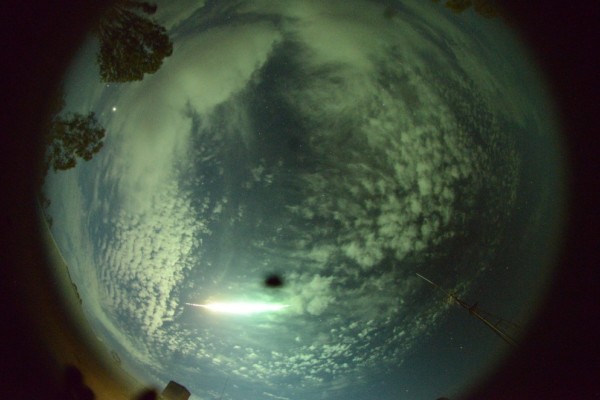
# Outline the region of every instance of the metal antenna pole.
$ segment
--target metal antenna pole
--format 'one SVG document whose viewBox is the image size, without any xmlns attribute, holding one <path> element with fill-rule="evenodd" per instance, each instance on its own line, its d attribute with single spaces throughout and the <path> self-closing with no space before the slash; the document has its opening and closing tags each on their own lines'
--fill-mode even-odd
<svg viewBox="0 0 600 400">
<path fill-rule="evenodd" d="M 219 400 L 222 400 L 223 395 L 228 382 L 230 378 L 230 376 L 228 376 L 225 383 L 224 382 L 224 387 L 223 385 L 222 391 L 220 395 Z"/>
<path fill-rule="evenodd" d="M 505 342 L 513 347 L 517 346 L 516 340 L 497 326 L 493 324 L 478 312 L 477 307 L 477 303 L 470 305 L 459 298 L 453 293 L 448 292 L 441 287 L 430 280 L 421 275 L 417 273 L 416 275 L 431 285 L 436 289 L 438 289 L 444 293 L 447 297 L 451 299 L 459 305 L 464 308 L 468 310 L 470 314 L 485 324 L 489 328 Z"/>
</svg>

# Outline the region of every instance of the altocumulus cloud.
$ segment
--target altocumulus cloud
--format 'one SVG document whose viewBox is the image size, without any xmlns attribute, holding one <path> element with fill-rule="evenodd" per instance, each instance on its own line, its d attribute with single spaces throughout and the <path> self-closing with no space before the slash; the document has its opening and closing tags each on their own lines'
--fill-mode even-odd
<svg viewBox="0 0 600 400">
<path fill-rule="evenodd" d="M 97 101 L 107 101 L 118 109 L 105 123 L 110 136 L 107 147 L 98 161 L 104 178 L 111 186 L 111 196 L 109 200 L 94 199 L 94 209 L 105 213 L 103 227 L 94 257 L 96 272 L 86 271 L 87 279 L 94 288 L 89 294 L 100 307 L 95 314 L 116 339 L 127 347 L 141 360 L 150 361 L 148 343 L 161 343 L 167 340 L 162 324 L 172 320 L 180 304 L 176 289 L 193 263 L 192 250 L 200 245 L 197 238 L 208 231 L 189 203 L 191 194 L 179 188 L 177 171 L 191 163 L 189 149 L 192 125 L 188 110 L 204 115 L 239 91 L 246 85 L 254 71 L 264 63 L 279 35 L 266 23 L 211 30 L 205 35 L 179 38 L 172 56 L 167 59 L 159 72 L 116 92 L 109 100 L 96 96 Z M 104 105 L 99 103 L 94 107 L 102 109 Z M 69 229 L 73 233 L 80 230 Z"/>
<path fill-rule="evenodd" d="M 210 2 L 210 12 L 193 14 L 200 31 L 180 28 L 180 20 L 193 13 L 193 6 L 180 13 L 167 7 L 163 15 L 176 38 L 174 51 L 157 73 L 115 92 L 109 103 L 118 109 L 107 122 L 108 147 L 97 161 L 109 197 L 96 190 L 93 211 L 104 215 L 95 250 L 80 251 L 79 259 L 93 258 L 95 268 L 84 273 L 100 308 L 97 314 L 108 331 L 138 359 L 153 369 L 152 376 L 165 378 L 160 368 L 164 360 L 190 360 L 190 375 L 228 371 L 239 380 L 272 382 L 309 387 L 324 384 L 344 386 L 366 369 L 387 362 L 397 365 L 419 337 L 438 322 L 443 310 L 405 302 L 414 295 L 418 284 L 397 266 L 401 261 L 435 247 L 459 233 L 468 213 L 455 207 L 458 201 L 472 205 L 490 170 L 490 159 L 473 137 L 484 130 L 492 147 L 501 141 L 502 133 L 494 118 L 480 119 L 488 111 L 489 96 L 496 93 L 497 84 L 480 98 L 481 109 L 460 108 L 463 87 L 479 87 L 489 76 L 477 74 L 470 86 L 434 42 L 422 39 L 422 21 L 382 21 L 382 6 L 362 1 L 237 1 L 237 13 L 227 10 L 238 22 L 208 27 L 205 20 L 219 13 L 220 2 Z M 265 316 L 252 322 L 221 323 L 214 326 L 192 326 L 181 316 L 186 278 L 204 262 L 205 246 L 211 239 L 210 221 L 199 210 L 193 193 L 183 182 L 181 171 L 193 170 L 199 158 L 191 149 L 193 143 L 234 142 L 250 150 L 255 138 L 245 91 L 265 77 L 260 74 L 272 56 L 289 44 L 298 50 L 289 56 L 290 65 L 302 66 L 295 77 L 277 77 L 288 86 L 278 99 L 311 127 L 306 142 L 316 156 L 318 168 L 304 170 L 298 175 L 303 195 L 284 210 L 308 227 L 287 250 L 294 259 L 287 267 L 286 285 L 279 298 L 290 306 L 279 316 Z M 248 187 L 277 187 L 279 167 L 260 161 L 249 172 Z M 220 195 L 208 212 L 216 219 L 228 214 L 236 224 L 252 212 Z M 80 212 L 68 221 L 73 235 L 89 230 L 80 196 L 71 202 Z M 471 45 L 463 33 L 448 24 L 445 38 L 466 47 Z M 458 61 L 465 71 L 476 70 L 480 66 L 477 60 Z M 248 285 L 232 281 L 230 290 L 244 291 Z M 266 333 L 283 339 L 265 346 Z M 224 180 L 223 165 L 216 169 L 215 180 Z M 208 162 L 217 157 L 209 152 L 200 157 Z M 435 65 L 425 54 L 440 55 Z M 272 244 L 278 244 L 278 235 L 273 233 Z M 340 315 L 350 316 L 342 324 Z M 99 100 L 98 110 L 107 107 Z M 281 232 L 295 233 L 283 226 Z M 227 118 L 217 115 L 225 109 Z"/>
</svg>

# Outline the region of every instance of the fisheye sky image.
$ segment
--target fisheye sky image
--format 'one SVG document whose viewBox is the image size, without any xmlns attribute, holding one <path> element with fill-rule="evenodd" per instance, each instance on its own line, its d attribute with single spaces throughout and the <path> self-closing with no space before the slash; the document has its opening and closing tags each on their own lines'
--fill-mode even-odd
<svg viewBox="0 0 600 400">
<path fill-rule="evenodd" d="M 148 32 L 163 60 L 137 60 L 153 71 L 116 80 L 117 70 L 103 67 L 116 54 L 130 61 L 136 55 L 105 46 L 106 26 L 91 32 L 64 78 L 62 122 L 75 115 L 93 115 L 101 145 L 75 162 L 48 169 L 43 191 L 49 202 L 44 211 L 89 323 L 99 340 L 115 355 L 115 365 L 150 386 L 163 387 L 172 379 L 189 389 L 192 399 L 370 400 L 459 398 L 483 379 L 516 349 L 446 296 L 461 298 L 517 341 L 538 309 L 553 274 L 551 263 L 556 247 L 562 184 L 557 139 L 559 127 L 540 75 L 524 47 L 502 17 L 491 17 L 473 8 L 458 12 L 435 1 L 302 0 L 158 1 L 155 7 L 125 0 L 113 15 L 136 15 L 165 29 Z M 268 276 L 279 277 L 277 285 L 265 285 Z"/>
</svg>

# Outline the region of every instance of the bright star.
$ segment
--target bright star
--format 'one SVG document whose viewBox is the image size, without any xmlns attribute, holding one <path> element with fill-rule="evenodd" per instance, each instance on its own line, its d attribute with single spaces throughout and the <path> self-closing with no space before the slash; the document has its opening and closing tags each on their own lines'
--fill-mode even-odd
<svg viewBox="0 0 600 400">
<path fill-rule="evenodd" d="M 288 305 L 267 303 L 239 302 L 215 302 L 217 303 L 201 304 L 185 303 L 188 305 L 207 309 L 213 312 L 217 312 L 231 314 L 236 314 L 245 315 L 258 313 L 272 311 L 278 311 L 288 307 Z"/>
<path fill-rule="evenodd" d="M 113 112 L 116 112 L 117 108 L 116 106 L 113 106 L 112 109 Z"/>
</svg>

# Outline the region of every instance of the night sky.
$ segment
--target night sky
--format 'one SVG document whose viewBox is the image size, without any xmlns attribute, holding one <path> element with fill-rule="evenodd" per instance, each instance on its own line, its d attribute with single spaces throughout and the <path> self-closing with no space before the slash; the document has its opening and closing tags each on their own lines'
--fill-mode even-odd
<svg viewBox="0 0 600 400">
<path fill-rule="evenodd" d="M 496 254 L 485 259 L 485 265 L 469 270 L 469 268 L 452 265 L 446 259 L 431 264 L 430 270 L 424 270 L 417 257 L 411 262 L 405 261 L 403 265 L 402 272 L 398 272 L 398 277 L 403 277 L 408 276 L 408 269 L 415 269 L 424 273 L 428 272 L 427 276 L 442 284 L 448 288 L 456 288 L 458 283 L 462 281 L 463 285 L 458 287 L 462 290 L 460 295 L 470 302 L 479 301 L 481 307 L 500 315 L 506 316 L 508 315 L 516 319 L 524 320 L 526 324 L 541 302 L 540 297 L 540 291 L 547 287 L 546 281 L 552 276 L 552 274 L 539 269 L 542 257 L 551 257 L 552 248 L 555 247 L 549 241 L 550 239 L 537 234 L 540 230 L 544 230 L 544 224 L 548 224 L 551 228 L 553 225 L 552 221 L 543 216 L 555 214 L 552 209 L 555 203 L 549 204 L 544 202 L 553 197 L 553 182 L 553 178 L 548 178 L 549 174 L 538 173 L 531 168 L 537 166 L 543 171 L 544 167 L 539 164 L 549 159 L 543 155 L 548 154 L 552 155 L 553 138 L 549 137 L 547 143 L 547 147 L 535 145 L 540 143 L 535 140 L 528 140 L 522 136 L 510 141 L 515 147 L 520 159 L 518 186 L 515 190 L 517 197 L 510 209 L 510 218 L 503 222 L 503 226 L 501 230 L 503 237 L 498 242 L 494 242 L 494 246 L 497 246 Z M 161 150 L 166 147 L 160 147 L 165 144 L 172 145 L 172 143 L 163 142 L 156 145 L 152 144 L 146 140 L 149 145 L 145 147 L 138 147 L 139 143 L 132 139 L 131 143 L 123 142 L 124 133 L 117 133 L 121 127 L 132 126 L 138 124 L 140 120 L 133 115 L 133 111 L 127 114 L 127 122 L 122 116 L 120 122 L 117 113 L 127 112 L 127 107 L 117 101 L 120 98 L 127 100 L 135 99 L 138 91 L 140 96 L 153 88 L 157 90 L 164 88 L 160 83 L 156 83 L 159 77 L 158 73 L 155 80 L 147 79 L 136 88 L 133 84 L 130 89 L 124 85 L 120 88 L 107 88 L 102 84 L 93 82 L 94 71 L 90 71 L 86 74 L 73 70 L 70 76 L 75 77 L 70 80 L 70 84 L 79 87 L 83 84 L 89 87 L 95 87 L 96 92 L 81 90 L 77 91 L 73 98 L 77 100 L 71 100 L 71 104 L 81 104 L 81 111 L 93 109 L 100 115 L 103 110 L 105 116 L 103 121 L 107 126 L 111 128 L 108 141 L 104 152 L 99 154 L 97 158 L 74 171 L 70 171 L 60 176 L 55 177 L 57 181 L 53 181 L 53 194 L 58 196 L 52 199 L 54 203 L 53 208 L 56 213 L 54 216 L 56 221 L 55 234 L 60 246 L 61 240 L 66 257 L 71 259 L 71 266 L 75 280 L 80 288 L 91 288 L 94 284 L 101 288 L 95 288 L 99 294 L 103 290 L 115 290 L 114 288 L 110 289 L 103 289 L 101 287 L 109 282 L 104 281 L 101 274 L 95 277 L 88 271 L 83 268 L 74 266 L 86 264 L 89 265 L 102 260 L 98 253 L 103 249 L 108 249 L 110 245 L 110 239 L 116 233 L 110 231 L 109 226 L 113 225 L 114 217 L 123 215 L 119 213 L 119 207 L 121 207 L 121 212 L 128 209 L 124 207 L 114 205 L 121 204 L 131 201 L 130 206 L 135 205 L 139 206 L 140 193 L 131 193 L 132 183 L 136 183 L 134 178 L 138 178 L 142 175 L 135 176 L 135 174 L 115 179 L 116 174 L 119 172 L 118 165 L 121 156 L 116 150 L 111 153 L 111 149 L 120 148 L 127 150 L 135 149 L 137 147 L 143 150 L 147 154 L 152 154 L 152 151 Z M 361 382 L 360 389 L 354 390 L 358 398 L 366 398 L 359 395 L 359 390 L 364 390 L 368 392 L 369 388 L 377 393 L 381 393 L 392 398 L 397 398 L 402 392 L 407 393 L 413 393 L 416 398 L 430 398 L 456 392 L 451 392 L 454 390 L 460 391 L 466 386 L 479 380 L 473 376 L 475 371 L 488 367 L 493 367 L 493 362 L 490 362 L 490 354 L 492 354 L 492 359 L 497 359 L 496 351 L 502 353 L 502 343 L 498 343 L 496 338 L 476 324 L 476 321 L 470 319 L 465 311 L 457 308 L 451 309 L 441 308 L 446 311 L 436 319 L 434 323 L 429 330 L 424 331 L 407 342 L 407 345 L 402 357 L 403 362 L 399 369 L 388 372 L 379 371 L 375 372 L 371 371 L 365 371 L 364 376 L 366 380 L 364 386 Z M 117 330 L 122 329 L 126 338 L 131 329 L 142 329 L 148 331 L 144 325 L 133 326 L 137 323 L 149 323 L 148 327 L 158 326 L 158 330 L 176 325 L 164 318 L 160 321 L 141 319 L 136 322 L 135 315 L 129 321 L 125 320 L 119 320 L 119 314 L 110 314 L 108 303 L 103 303 L 102 296 L 96 297 L 93 291 L 88 291 L 81 289 L 84 299 L 84 310 L 88 311 L 88 316 L 92 321 L 96 317 L 100 317 L 95 321 L 99 335 L 106 335 L 106 339 L 116 348 L 125 353 L 129 351 L 135 355 L 135 350 L 131 348 L 132 343 L 115 336 L 115 331 L 109 329 L 102 332 L 102 316 L 98 314 L 98 310 L 104 310 L 105 316 L 108 312 L 108 319 L 103 321 L 111 320 L 116 323 Z M 231 205 L 230 216 L 239 215 L 233 212 L 239 212 L 239 206 L 246 204 L 260 204 L 261 191 L 255 188 L 252 194 L 256 196 L 256 200 L 252 200 L 252 197 L 244 196 L 242 191 L 237 191 L 230 188 L 240 183 L 244 183 L 242 178 L 244 175 L 254 177 L 260 170 L 261 153 L 264 149 L 245 145 L 257 152 L 259 164 L 251 165 L 251 162 L 245 163 L 241 163 L 236 171 L 235 164 L 240 157 L 227 156 L 223 149 L 223 159 L 234 164 L 224 169 L 227 174 L 230 170 L 241 174 L 236 179 L 234 173 L 229 183 L 229 191 L 227 191 L 227 185 L 221 182 L 214 182 L 223 188 L 222 194 L 229 196 L 229 204 L 236 204 L 236 209 Z M 265 253 L 254 254 L 246 253 L 240 249 L 235 240 L 241 238 L 236 236 L 235 232 L 245 232 L 242 226 L 240 230 L 234 229 L 228 230 L 221 225 L 215 224 L 215 230 L 220 238 L 219 245 L 213 245 L 207 252 L 214 255 L 215 261 L 225 262 L 225 258 L 230 259 L 221 254 L 223 251 L 228 252 L 236 251 L 236 256 L 242 256 L 257 257 L 257 260 L 268 263 L 262 267 L 256 267 L 256 280 L 254 276 L 250 278 L 253 284 L 256 282 L 256 287 L 260 287 L 260 278 L 268 271 L 275 269 L 271 263 L 281 261 L 281 259 L 273 260 L 276 257 L 270 256 L 264 259 Z M 233 88 L 235 92 L 235 98 L 229 98 L 222 93 L 211 92 L 212 95 L 223 96 L 219 107 L 230 107 L 228 111 L 232 112 L 236 117 L 235 121 L 229 118 L 218 123 L 230 124 L 228 129 L 236 131 L 236 127 L 246 129 L 248 125 L 239 125 L 243 122 L 247 122 L 243 113 L 236 114 L 240 109 L 246 106 L 247 99 L 256 94 L 257 89 L 251 86 L 247 86 L 242 85 L 240 90 Z M 177 298 L 177 303 L 173 311 L 172 318 L 176 320 L 181 317 L 186 316 L 191 318 L 192 311 L 188 310 L 184 310 L 179 306 L 186 300 L 193 300 L 191 292 L 184 293 L 188 290 L 196 290 L 196 293 L 201 293 L 205 289 L 200 290 L 198 286 L 203 287 L 196 283 L 200 278 L 193 278 L 194 286 L 186 285 L 185 290 L 180 287 L 176 289 L 176 294 L 167 298 Z M 424 285 L 419 287 L 418 293 L 415 293 L 415 297 L 406 297 L 407 300 L 424 307 L 429 307 L 438 306 L 443 299 L 428 287 Z M 286 269 L 287 276 L 292 276 L 291 280 L 286 279 L 286 282 L 290 282 L 289 286 L 286 285 L 282 290 L 290 290 L 288 300 L 298 299 L 302 298 L 302 292 L 294 292 L 294 278 L 307 282 L 314 282 L 300 273 L 303 269 L 293 272 Z M 308 313 L 309 308 L 314 311 L 321 310 L 323 302 L 327 303 L 326 298 L 321 299 L 321 302 L 314 303 L 311 309 L 306 302 L 310 299 L 316 299 L 312 294 L 302 300 L 299 300 L 296 304 L 296 310 L 298 318 L 304 318 L 302 312 Z M 276 395 L 281 395 L 283 392 L 283 397 L 290 396 L 287 398 L 306 398 L 304 396 L 311 398 L 317 389 L 303 388 L 301 385 L 296 388 L 300 393 L 294 391 L 294 389 L 290 389 L 289 392 L 275 391 Z M 210 121 L 210 128 L 206 132 L 214 132 L 214 127 L 219 127 L 219 131 L 223 132 L 223 125 L 213 125 L 213 120 L 218 122 L 218 116 L 215 120 L 215 112 L 211 115 L 212 110 L 217 110 L 209 104 L 210 111 L 198 111 L 197 115 L 205 121 Z M 315 153 L 319 155 L 318 160 L 314 164 L 302 165 L 307 169 L 312 168 L 318 172 L 324 164 L 320 164 L 324 153 L 322 148 L 314 147 L 307 151 L 305 157 L 315 157 Z M 238 375 L 240 378 L 240 383 L 232 383 L 232 391 L 228 395 L 232 398 L 237 398 L 233 389 L 233 385 L 238 385 L 241 389 L 242 393 L 251 393 L 253 388 L 256 396 L 260 397 L 261 393 L 256 391 L 258 388 L 248 381 L 244 387 L 242 375 Z M 215 358 L 222 354 L 222 350 L 216 349 L 207 352 L 212 356 L 210 365 L 217 371 L 229 370 L 229 365 L 226 359 L 224 367 L 215 366 Z M 224 281 L 236 283 L 235 279 L 239 278 L 243 281 L 249 277 L 236 274 L 235 268 L 233 266 L 226 269 Z M 310 183 L 307 183 L 309 189 L 303 193 L 297 187 L 292 188 L 292 191 L 296 190 L 300 197 L 293 200 L 302 204 L 303 201 L 310 202 Z M 130 363 L 133 368 L 146 369 L 147 365 L 133 354 L 132 359 L 125 361 Z M 525 121 L 530 129 L 525 129 L 525 131 L 532 131 L 540 128 L 539 122 L 544 120 L 543 116 L 535 121 L 529 120 Z M 164 355 L 168 353 L 163 353 L 159 354 L 154 354 L 154 359 L 145 361 L 151 363 L 156 372 L 161 370 L 157 367 L 156 361 L 162 359 L 169 359 Z M 159 225 L 162 230 L 167 232 L 171 237 L 181 237 L 175 231 L 175 236 L 168 232 L 169 227 L 162 222 L 158 222 L 149 226 L 154 230 Z M 312 232 L 312 239 L 317 235 L 324 239 L 330 237 L 327 233 L 315 228 L 308 227 L 309 232 Z M 91 237 L 89 244 L 72 242 L 72 238 L 78 235 L 81 232 L 87 232 L 87 235 L 82 235 L 78 237 L 81 238 Z M 338 277 L 338 274 L 332 275 L 327 275 L 326 269 L 318 273 L 325 280 L 317 280 L 315 284 L 319 289 L 323 289 L 316 283 L 325 284 L 322 282 L 327 282 L 328 277 Z M 224 196 L 204 196 L 210 198 L 209 205 L 213 210 L 221 204 L 218 202 L 219 198 L 222 200 Z M 144 377 L 160 385 L 166 382 L 167 377 L 158 375 Z M 202 395 L 202 387 L 195 391 L 201 398 L 215 396 L 215 390 L 218 394 L 220 385 L 214 384 L 217 389 L 212 390 L 213 394 L 209 392 Z M 202 155 L 197 153 L 191 157 L 196 168 L 202 169 Z M 142 171 L 149 165 L 145 163 L 143 157 L 135 160 L 142 162 L 142 164 L 126 166 L 124 168 L 139 168 L 138 171 Z M 309 123 L 323 124 L 330 128 L 329 122 L 325 122 L 321 119 L 307 117 L 306 110 L 304 110 L 304 114 L 305 118 L 309 118 Z M 272 167 L 276 169 L 278 163 L 273 163 L 274 167 L 265 160 L 266 175 L 259 174 L 261 178 L 260 184 L 267 184 L 263 180 L 268 174 L 268 168 Z M 298 138 L 290 141 L 283 141 L 289 147 L 299 147 L 304 144 Z M 142 187 L 146 188 L 150 185 L 155 184 L 160 181 L 154 177 L 142 181 Z M 202 24 L 198 24 L 200 31 L 196 34 L 202 37 L 203 29 L 210 31 L 212 25 L 209 23 Z M 122 315 L 127 315 L 127 309 L 128 305 L 122 303 L 112 310 L 116 312 L 121 308 Z M 360 258 L 354 260 L 359 266 L 368 264 L 370 259 Z M 197 202 L 202 188 L 208 188 L 199 183 L 196 186 L 198 192 L 193 197 Z M 255 216 L 249 219 L 247 223 L 255 224 L 257 220 L 260 216 L 260 212 L 255 211 Z M 192 201 L 194 215 L 198 216 L 202 215 L 197 204 Z M 89 93 L 96 93 L 84 102 L 78 102 L 77 96 L 89 96 Z M 265 119 L 259 112 L 251 112 L 251 117 L 257 120 Z M 470 373 L 464 364 L 477 364 L 480 368 L 471 369 Z M 475 218 L 470 222 L 476 223 L 485 224 L 486 220 L 480 217 L 479 219 Z M 182 142 L 173 144 L 170 148 L 178 152 Z M 161 102 L 157 100 L 156 108 L 151 108 L 152 111 L 164 106 L 165 102 Z M 94 254 L 96 261 L 83 263 L 82 260 L 90 260 L 90 254 Z M 224 149 L 236 148 L 225 140 Z M 549 248 L 549 251 L 539 251 L 540 255 L 531 249 Z M 335 155 L 331 159 L 327 160 L 331 165 L 337 163 Z M 361 299 L 365 300 L 370 298 L 376 300 L 382 297 L 373 295 L 372 297 L 362 297 Z M 129 291 L 133 289 L 133 286 L 125 286 L 119 290 Z M 278 247 L 277 256 L 284 259 L 288 256 L 282 256 L 280 247 Z M 134 344 L 134 347 L 138 345 L 138 349 L 149 348 L 144 344 Z M 188 21 L 186 27 L 191 33 L 193 24 Z M 166 191 L 164 200 L 162 197 L 157 200 L 164 201 L 168 198 L 170 192 Z M 454 256 L 460 260 L 460 250 L 455 250 Z M 254 139 L 252 136 L 245 136 L 241 139 L 250 141 Z M 338 177 L 341 171 L 333 171 L 331 176 Z M 240 18 L 238 24 L 251 24 L 243 20 L 245 18 Z M 497 105 L 489 107 L 493 110 L 504 109 Z M 450 250 L 452 250 L 452 246 L 458 246 L 459 241 L 451 242 Z M 255 250 L 257 245 L 253 243 L 247 244 L 246 245 Z M 472 257 L 478 257 L 479 255 L 476 250 L 472 250 Z M 172 32 L 176 31 L 177 23 L 171 25 Z M 193 124 L 188 132 L 194 132 L 198 133 L 201 129 L 194 131 Z M 116 103 L 117 111 L 111 114 L 110 112 Z M 69 217 L 65 219 L 65 212 L 61 210 L 69 210 Z M 162 246 L 169 245 L 170 242 L 157 242 Z M 418 307 L 416 306 L 411 309 L 416 313 L 420 312 Z M 323 218 L 327 218 L 329 210 L 325 209 Z M 238 147 L 237 150 L 242 154 L 249 154 Z M 269 317 L 265 317 L 265 321 L 273 322 L 273 318 Z M 169 64 L 166 63 L 163 70 L 168 72 Z M 318 75 L 314 75 L 310 77 L 315 80 L 320 79 Z M 210 167 L 205 176 L 212 176 Z M 102 244 L 101 237 L 106 237 L 106 244 Z M 287 237 L 291 237 L 291 239 L 299 239 L 290 233 Z M 330 392 L 334 394 L 336 390 L 343 390 L 343 386 L 338 389 L 334 389 Z M 300 91 L 305 87 L 305 83 L 300 83 Z M 295 228 L 296 222 L 294 222 L 287 228 Z M 188 270 L 191 273 L 196 267 L 190 266 Z M 155 90 L 156 98 L 168 98 L 160 96 Z M 274 200 L 273 204 L 276 208 L 280 203 Z M 535 96 L 535 88 L 533 88 L 530 96 Z M 283 246 L 283 238 L 276 245 Z M 244 174 L 244 168 L 248 168 L 251 171 Z M 293 182 L 298 182 L 293 176 L 289 180 Z M 531 132 L 526 132 L 520 131 L 519 134 L 531 134 Z M 292 169 L 287 170 L 292 176 L 297 172 L 292 173 Z M 267 227 L 268 232 L 268 227 L 271 222 L 263 222 Z M 336 314 L 338 310 L 330 310 L 332 314 Z M 417 313 L 406 317 L 418 317 Z M 531 266 L 528 268 L 522 268 L 523 264 Z M 302 82 L 306 79 L 306 77 L 298 78 Z M 211 186 L 210 194 L 214 194 L 214 190 Z M 371 343 L 376 343 L 376 339 L 370 339 Z M 473 207 L 469 209 L 474 212 L 477 208 Z M 129 104 L 139 104 L 139 102 L 129 102 Z M 534 103 L 534 107 L 538 107 L 540 103 Z M 185 214 L 181 214 L 180 217 L 186 219 Z M 323 325 L 315 325 L 319 330 Z M 435 250 L 444 249 L 442 245 Z M 280 183 L 274 178 L 275 185 Z M 262 73 L 265 69 L 261 67 L 259 69 Z M 340 188 L 334 185 L 332 190 Z M 472 224 L 468 229 L 475 229 Z M 245 203 L 248 201 L 255 201 L 255 203 Z M 106 202 L 112 206 L 105 207 Z M 134 151 L 132 158 L 137 157 Z M 277 177 L 275 170 L 272 176 Z M 196 244 L 192 242 L 191 247 L 193 248 Z M 141 220 L 135 223 L 142 223 L 145 221 Z M 217 286 L 222 287 L 222 283 L 218 283 Z M 119 203 L 116 199 L 123 201 L 123 203 Z M 355 283 L 350 282 L 350 286 L 355 285 Z M 176 329 L 182 329 L 180 324 Z M 317 98 L 316 103 L 322 102 Z M 377 276 L 372 272 L 371 277 Z M 169 26 L 169 22 L 165 22 L 165 25 Z M 252 111 L 252 107 L 245 108 Z M 178 203 L 174 203 L 175 210 Z M 179 245 L 186 243 L 179 241 Z M 244 215 L 253 215 L 251 212 Z M 372 256 L 377 253 L 368 253 Z M 460 111 L 453 110 L 455 114 Z M 185 374 L 180 375 L 185 379 Z M 405 383 L 410 381 L 410 386 Z M 296 76 L 302 76 L 299 72 Z M 200 154 L 200 150 L 194 147 Z M 267 189 L 262 193 L 268 193 Z M 281 201 L 286 198 L 283 195 Z M 179 227 L 173 226 L 173 230 Z M 67 240 L 71 235 L 71 241 Z M 441 353 L 439 349 L 445 349 Z M 240 398 L 246 398 L 242 394 Z M 359 159 L 363 162 L 368 160 Z M 398 377 L 404 378 L 399 381 Z M 76 226 L 78 229 L 71 229 Z M 226 261 L 231 264 L 233 261 Z M 99 307 L 94 306 L 95 302 Z M 175 66 L 175 61 L 171 64 Z M 307 100 L 312 100 L 308 96 Z M 82 219 L 82 215 L 87 217 Z M 61 221 L 65 221 L 63 226 Z M 292 254 L 297 257 L 297 253 Z M 215 322 L 215 327 L 219 324 Z M 307 195 L 303 198 L 302 194 Z M 473 21 L 479 21 L 474 18 Z M 258 82 L 256 79 L 252 82 Z M 546 135 L 549 132 L 544 131 Z M 151 136 L 152 139 L 157 136 Z M 503 153 L 500 150 L 498 154 Z M 281 180 L 285 182 L 286 178 Z M 490 186 L 481 186 L 486 188 Z M 248 263 L 248 260 L 242 262 Z M 322 311 L 324 314 L 328 311 Z M 151 125 L 145 124 L 146 127 Z M 267 160 L 270 156 L 265 157 Z M 101 200 L 102 204 L 97 201 Z M 77 216 L 78 212 L 82 213 Z M 269 18 L 273 18 L 270 14 Z M 83 77 L 87 74 L 87 78 Z M 551 121 L 550 117 L 547 121 Z M 76 199 L 80 199 L 78 203 Z M 77 221 L 77 225 L 73 224 Z M 93 283 L 95 279 L 97 283 Z M 337 291 L 337 295 L 341 294 Z M 348 314 L 340 314 L 344 316 Z M 313 257 L 312 262 L 315 262 Z M 386 375 L 391 375 L 391 378 Z M 292 106 L 292 113 L 294 109 Z M 269 207 L 270 210 L 274 208 Z"/>
<path fill-rule="evenodd" d="M 553 242 L 562 184 L 556 142 L 558 126 L 539 74 L 521 45 L 499 20 L 485 20 L 470 12 L 455 16 L 439 5 L 402 2 L 393 20 L 383 18 L 385 6 L 377 2 L 329 3 L 290 1 L 275 5 L 258 1 L 177 5 L 160 4 L 157 16 L 174 40 L 174 53 L 157 73 L 137 83 L 107 85 L 99 81 L 93 57 L 97 43 L 87 41 L 66 77 L 67 109 L 76 112 L 95 111 L 109 132 L 104 148 L 93 160 L 50 177 L 47 186 L 52 202 L 53 232 L 83 299 L 84 309 L 93 327 L 139 377 L 162 387 L 170 378 L 185 384 L 197 398 L 217 398 L 224 381 L 232 382 L 222 398 L 313 398 L 317 392 L 327 398 L 428 398 L 461 393 L 508 354 L 506 346 L 463 310 L 443 304 L 443 296 L 415 276 L 417 271 L 484 309 L 527 326 L 553 273 L 546 263 L 556 250 Z M 187 307 L 185 303 L 208 303 L 216 301 L 247 301 L 284 304 L 289 307 L 271 314 L 232 317 Z M 281 289 L 265 290 L 260 281 L 271 270 L 283 274 L 286 283 Z"/>
</svg>

